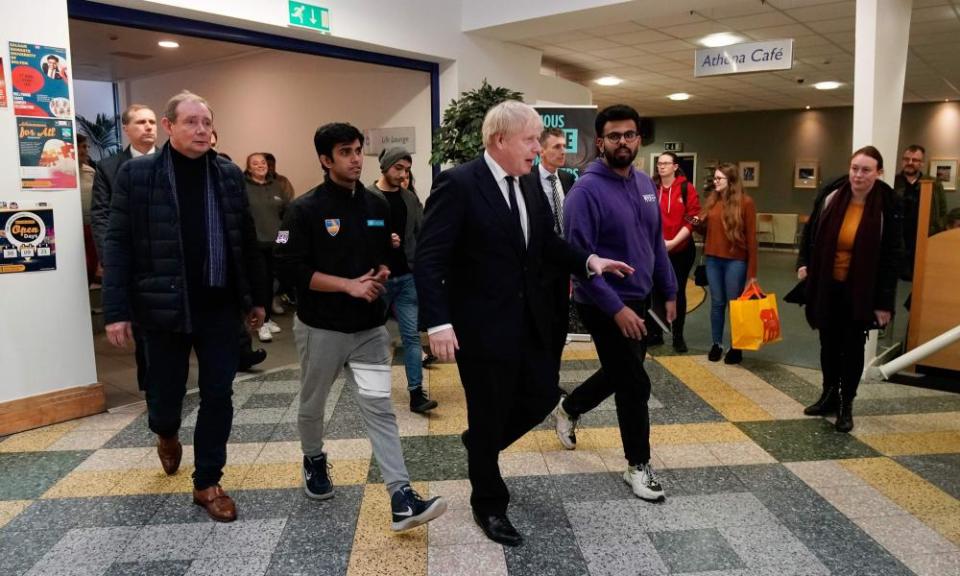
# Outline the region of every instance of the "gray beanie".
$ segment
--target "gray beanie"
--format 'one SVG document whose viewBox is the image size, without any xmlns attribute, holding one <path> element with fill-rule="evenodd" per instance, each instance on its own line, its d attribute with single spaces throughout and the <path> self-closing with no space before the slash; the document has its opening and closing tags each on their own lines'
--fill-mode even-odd
<svg viewBox="0 0 960 576">
<path fill-rule="evenodd" d="M 400 146 L 382 150 L 379 156 L 381 172 L 385 172 L 396 163 L 401 160 L 406 160 L 412 164 L 412 158 L 410 153 L 403 147 L 398 147 Z"/>
</svg>

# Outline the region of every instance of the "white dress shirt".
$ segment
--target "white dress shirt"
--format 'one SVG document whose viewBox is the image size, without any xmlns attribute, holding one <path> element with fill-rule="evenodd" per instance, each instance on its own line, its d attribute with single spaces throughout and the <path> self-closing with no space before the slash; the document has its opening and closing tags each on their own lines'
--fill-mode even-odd
<svg viewBox="0 0 960 576">
<path fill-rule="evenodd" d="M 500 167 L 486 150 L 484 153 L 484 159 L 498 185 L 507 207 L 510 212 L 509 188 L 506 180 L 508 176 L 507 172 Z M 510 177 L 513 179 L 514 187 L 520 218 L 521 227 L 523 232 L 525 245 L 529 243 L 529 228 L 527 212 L 524 198 L 521 192 L 518 177 Z"/>
<path fill-rule="evenodd" d="M 154 154 L 156 151 L 156 147 L 152 147 L 147 153 L 142 153 L 138 151 L 134 146 L 130 146 L 131 158 L 135 158 L 146 155 Z"/>
<path fill-rule="evenodd" d="M 556 186 L 561 202 L 566 198 L 559 177 L 559 171 L 552 173 L 547 170 L 542 163 L 538 165 L 541 186 L 543 190 L 551 209 L 552 214 L 556 214 L 557 212 L 554 202 L 553 192 L 554 186 L 547 177 L 553 175 L 556 180 Z"/>
</svg>

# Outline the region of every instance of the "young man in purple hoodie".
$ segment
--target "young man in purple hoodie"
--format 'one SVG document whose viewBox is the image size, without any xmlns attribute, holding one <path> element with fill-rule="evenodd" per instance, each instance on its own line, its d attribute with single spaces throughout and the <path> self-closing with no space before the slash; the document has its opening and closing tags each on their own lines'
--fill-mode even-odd
<svg viewBox="0 0 960 576">
<path fill-rule="evenodd" d="M 639 133 L 640 116 L 632 107 L 615 104 L 601 111 L 595 121 L 599 158 L 590 164 L 567 196 L 564 206 L 564 228 L 569 244 L 586 252 L 623 261 L 635 267 L 635 273 L 624 278 L 602 275 L 575 280 L 574 302 L 594 341 L 602 367 L 558 404 L 554 412 L 558 437 L 566 449 L 574 449 L 576 445 L 575 431 L 578 418 L 614 393 L 621 436 L 628 465 L 623 477 L 638 498 L 654 501 L 664 498 L 664 493 L 650 466 L 650 430 L 648 404 L 651 384 L 643 364 L 646 351 L 644 317 L 652 290 L 657 289 L 665 298 L 667 322 L 675 318 L 677 282 L 662 238 L 660 214 L 654 183 L 648 175 L 633 168 L 632 163 L 641 144 Z"/>
</svg>

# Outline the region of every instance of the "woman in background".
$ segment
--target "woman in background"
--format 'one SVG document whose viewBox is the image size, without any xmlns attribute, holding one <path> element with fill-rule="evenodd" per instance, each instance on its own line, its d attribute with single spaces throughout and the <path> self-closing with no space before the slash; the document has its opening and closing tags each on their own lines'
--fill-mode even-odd
<svg viewBox="0 0 960 576">
<path fill-rule="evenodd" d="M 281 183 L 268 177 L 268 163 L 263 153 L 253 153 L 247 157 L 245 174 L 246 188 L 250 206 L 250 212 L 255 224 L 259 245 L 267 265 L 268 277 L 272 294 L 274 283 L 275 273 L 273 265 L 273 250 L 280 226 L 283 212 L 292 199 L 287 190 Z M 274 296 L 274 298 L 264 323 L 258 331 L 258 336 L 261 342 L 268 342 L 272 340 L 272 334 L 280 332 L 281 328 L 271 319 L 271 314 L 281 314 L 285 311 Z"/>
<path fill-rule="evenodd" d="M 753 199 L 743 192 L 737 164 L 725 162 L 718 166 L 714 174 L 714 189 L 706 199 L 700 218 L 706 228 L 704 249 L 707 275 L 711 298 L 711 332 L 713 344 L 709 352 L 708 360 L 716 362 L 723 356 L 723 341 L 726 310 L 728 302 L 739 297 L 747 284 L 756 282 L 757 270 L 756 208 Z M 731 347 L 724 358 L 725 364 L 738 364 L 742 359 L 742 351 Z"/>
<path fill-rule="evenodd" d="M 899 269 L 902 258 L 902 211 L 899 199 L 891 187 L 879 179 L 883 172 L 883 158 L 875 147 L 867 146 L 856 151 L 850 159 L 849 178 L 837 188 L 827 191 L 816 201 L 810 218 L 804 228 L 797 266 L 797 278 L 806 280 L 806 317 L 811 327 L 820 331 L 823 395 L 803 412 L 808 415 L 825 415 L 837 412 L 836 431 L 848 432 L 853 428 L 852 405 L 863 372 L 866 335 L 869 328 L 886 326 L 892 317 Z"/>
<path fill-rule="evenodd" d="M 701 209 L 697 192 L 692 182 L 688 181 L 673 152 L 664 152 L 657 159 L 655 181 L 658 187 L 658 198 L 661 212 L 663 236 L 671 263 L 677 279 L 676 317 L 671 326 L 674 350 L 679 353 L 685 353 L 688 349 L 683 336 L 683 332 L 686 313 L 686 283 L 696 257 L 696 247 L 692 237 L 692 230 L 698 220 Z M 646 325 L 648 330 L 648 345 L 656 345 L 663 342 L 662 328 L 654 321 L 648 321 Z"/>
</svg>

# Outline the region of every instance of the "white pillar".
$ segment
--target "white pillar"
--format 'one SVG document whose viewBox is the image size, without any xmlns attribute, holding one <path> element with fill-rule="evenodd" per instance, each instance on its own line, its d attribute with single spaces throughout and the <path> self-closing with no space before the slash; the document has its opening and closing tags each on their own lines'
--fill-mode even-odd
<svg viewBox="0 0 960 576">
<path fill-rule="evenodd" d="M 899 158 L 898 144 L 906 68 L 912 0 L 856 0 L 856 29 L 854 93 L 853 150 L 869 144 L 878 147 L 885 160 L 885 180 L 892 184 Z"/>
</svg>

